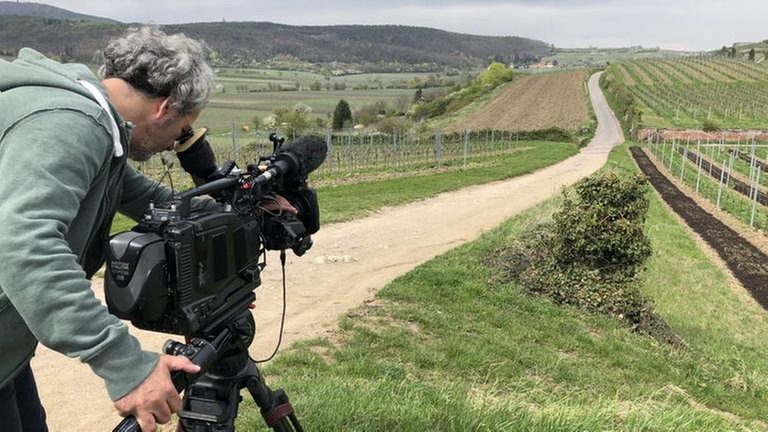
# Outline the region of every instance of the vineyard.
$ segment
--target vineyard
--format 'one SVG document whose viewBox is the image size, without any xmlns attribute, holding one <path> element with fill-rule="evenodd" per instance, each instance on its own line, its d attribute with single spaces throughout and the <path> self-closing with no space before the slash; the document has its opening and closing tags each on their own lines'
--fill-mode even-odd
<svg viewBox="0 0 768 432">
<path fill-rule="evenodd" d="M 749 140 L 742 143 L 729 143 L 697 139 L 678 140 L 665 138 L 660 134 L 648 135 L 646 145 L 660 169 L 665 170 L 668 175 L 675 178 L 689 187 L 691 191 L 710 202 L 712 206 L 724 211 L 751 228 L 768 232 L 768 168 L 768 148 L 754 140 Z"/>
<path fill-rule="evenodd" d="M 494 130 L 466 131 L 451 133 L 437 132 L 433 134 L 399 133 L 392 134 L 364 133 L 352 130 L 337 132 L 322 130 L 313 132 L 324 137 L 328 145 L 328 154 L 322 166 L 312 174 L 313 180 L 337 180 L 352 177 L 401 174 L 406 175 L 432 170 L 463 169 L 480 163 L 493 164 L 497 157 L 531 151 L 536 152 L 543 147 L 557 142 L 570 144 L 574 139 L 569 134 L 557 129 L 528 132 Z M 208 136 L 219 164 L 231 159 L 243 167 L 250 163 L 258 162 L 259 157 L 271 154 L 273 150 L 265 131 L 242 132 L 236 132 L 228 138 Z M 166 171 L 160 157 L 154 157 L 148 161 L 135 164 L 137 169 L 154 179 L 161 179 Z M 176 186 L 187 187 L 192 186 L 191 181 L 178 164 L 169 166 L 168 174 Z"/>
<path fill-rule="evenodd" d="M 768 67 L 752 62 L 721 57 L 688 57 L 674 60 L 648 60 L 624 62 L 611 65 L 608 69 L 609 79 L 616 85 L 625 87 L 640 115 L 635 117 L 635 126 L 657 128 L 690 128 L 712 130 L 723 128 L 734 129 L 768 129 Z"/>
</svg>

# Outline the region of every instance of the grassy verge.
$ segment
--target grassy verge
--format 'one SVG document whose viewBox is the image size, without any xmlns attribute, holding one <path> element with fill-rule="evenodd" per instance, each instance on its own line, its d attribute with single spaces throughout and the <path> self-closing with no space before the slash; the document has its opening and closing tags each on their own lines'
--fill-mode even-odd
<svg viewBox="0 0 768 432">
<path fill-rule="evenodd" d="M 285 387 L 307 430 L 677 430 L 768 430 L 764 420 L 768 415 L 768 364 L 763 357 L 768 348 L 768 318 L 756 305 L 728 287 L 723 272 L 713 266 L 653 194 L 647 227 L 655 250 L 644 273 L 644 292 L 655 300 L 658 311 L 686 343 L 686 347 L 675 349 L 629 331 L 613 320 L 555 306 L 549 302 L 526 294 L 516 285 L 502 283 L 497 271 L 486 266 L 483 257 L 497 245 L 547 217 L 557 208 L 559 199 L 551 200 L 511 220 L 472 243 L 456 249 L 393 281 L 379 293 L 377 301 L 350 313 L 343 321 L 336 337 L 296 343 L 266 368 L 267 379 L 275 387 Z M 244 430 L 264 429 L 257 410 L 249 400 L 242 406 L 237 425 Z M 624 146 L 613 152 L 610 165 L 619 170 L 635 171 Z"/>
<path fill-rule="evenodd" d="M 426 176 L 403 177 L 335 186 L 323 186 L 318 188 L 321 213 L 321 223 L 325 224 L 349 220 L 366 215 L 370 212 L 383 207 L 396 205 L 434 196 L 441 193 L 466 187 L 523 175 L 565 159 L 577 153 L 579 149 L 571 143 L 535 142 L 524 142 L 520 151 L 499 156 L 492 160 L 477 161 L 471 167 L 464 170 L 438 173 Z M 128 230 L 136 223 L 124 216 L 118 214 L 113 223 L 112 233 Z"/>
</svg>

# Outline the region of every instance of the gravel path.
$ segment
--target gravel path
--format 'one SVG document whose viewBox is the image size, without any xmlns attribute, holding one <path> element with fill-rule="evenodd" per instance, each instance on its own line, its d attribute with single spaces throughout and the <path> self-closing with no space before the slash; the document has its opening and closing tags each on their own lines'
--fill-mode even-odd
<svg viewBox="0 0 768 432">
<path fill-rule="evenodd" d="M 611 148 L 624 140 L 620 128 L 598 85 L 599 73 L 590 78 L 589 89 L 598 124 L 595 139 L 577 155 L 557 164 L 519 178 L 464 189 L 403 206 L 383 209 L 366 218 L 323 227 L 314 237 L 314 247 L 301 259 L 289 255 L 287 268 L 288 302 L 284 343 L 325 335 L 335 329 L 340 315 L 374 297 L 376 291 L 396 277 L 406 273 L 418 265 L 463 243 L 473 240 L 510 217 L 545 200 L 563 188 L 592 173 L 603 165 Z M 40 346 L 32 362 L 51 431 L 108 431 L 121 420 L 114 411 L 102 383 L 87 366 Z M 253 358 L 262 358 L 270 353 L 277 340 L 281 307 L 281 286 L 278 256 L 273 254 L 263 275 L 263 285 L 257 289 L 257 307 L 254 312 L 258 334 L 251 348 Z M 131 329 L 147 349 L 159 349 L 168 336 Z M 93 280 L 94 291 L 101 297 L 102 280 Z"/>
</svg>

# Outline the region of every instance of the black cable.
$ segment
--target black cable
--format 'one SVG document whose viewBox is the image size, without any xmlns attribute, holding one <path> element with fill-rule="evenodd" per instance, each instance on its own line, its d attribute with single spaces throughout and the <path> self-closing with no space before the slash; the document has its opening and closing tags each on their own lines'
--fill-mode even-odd
<svg viewBox="0 0 768 432">
<path fill-rule="evenodd" d="M 257 361 L 252 359 L 255 363 L 264 363 L 272 360 L 276 355 L 282 342 L 283 336 L 287 305 L 286 275 L 285 273 L 286 257 L 286 253 L 284 248 L 280 252 L 280 257 L 282 272 L 283 303 L 282 308 L 282 312 L 280 328 L 278 341 L 276 346 L 274 350 L 271 355 L 267 358 L 262 360 Z"/>
<path fill-rule="evenodd" d="M 174 188 L 172 177 L 170 169 L 173 163 L 167 160 L 163 154 L 161 159 L 164 169 L 164 171 L 162 175 L 152 191 L 151 195 L 154 195 L 157 190 L 165 179 L 167 175 L 169 180 L 171 190 L 173 195 L 175 193 Z"/>
<path fill-rule="evenodd" d="M 168 171 L 166 167 L 166 170 L 161 177 L 157 182 L 154 189 L 152 191 L 150 195 L 154 195 L 155 193 L 162 183 L 169 171 Z"/>
</svg>

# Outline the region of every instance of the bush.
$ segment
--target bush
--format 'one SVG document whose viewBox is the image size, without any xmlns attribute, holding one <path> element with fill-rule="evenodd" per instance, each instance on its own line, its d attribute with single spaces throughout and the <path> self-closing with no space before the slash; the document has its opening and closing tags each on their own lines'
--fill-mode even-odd
<svg viewBox="0 0 768 432">
<path fill-rule="evenodd" d="M 719 127 L 714 121 L 710 120 L 706 120 L 702 125 L 702 130 L 706 132 L 715 132 L 719 131 Z"/>
<path fill-rule="evenodd" d="M 506 67 L 505 65 L 499 62 L 493 62 L 488 67 L 480 76 L 479 79 L 482 84 L 493 88 L 503 83 L 514 79 L 515 75 L 515 71 Z"/>
<path fill-rule="evenodd" d="M 489 259 L 492 264 L 502 269 L 510 279 L 517 281 L 529 292 L 546 296 L 557 304 L 570 305 L 587 311 L 609 315 L 628 323 L 635 329 L 673 343 L 679 342 L 666 325 L 653 311 L 652 302 L 640 295 L 638 273 L 651 253 L 650 242 L 643 230 L 648 205 L 646 180 L 641 176 L 620 177 L 614 173 L 604 173 L 589 177 L 577 183 L 573 193 L 566 193 L 562 209 L 553 216 L 553 222 L 537 226 L 521 237 L 493 252 Z"/>
<path fill-rule="evenodd" d="M 376 127 L 378 131 L 390 135 L 403 133 L 411 128 L 411 123 L 404 118 L 396 117 L 386 117 L 376 122 Z"/>
<path fill-rule="evenodd" d="M 575 184 L 576 199 L 566 192 L 562 210 L 555 214 L 554 234 L 557 239 L 555 254 L 557 262 L 562 266 L 580 266 L 598 270 L 602 273 L 620 273 L 632 278 L 642 266 L 651 253 L 650 241 L 642 230 L 648 208 L 648 200 L 645 195 L 646 191 L 646 180 L 643 176 L 620 177 L 614 173 L 607 173 L 588 177 Z"/>
</svg>

